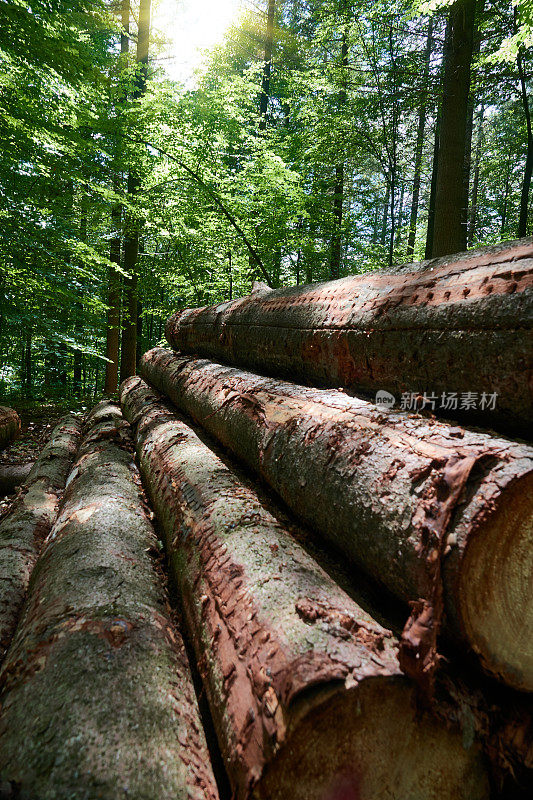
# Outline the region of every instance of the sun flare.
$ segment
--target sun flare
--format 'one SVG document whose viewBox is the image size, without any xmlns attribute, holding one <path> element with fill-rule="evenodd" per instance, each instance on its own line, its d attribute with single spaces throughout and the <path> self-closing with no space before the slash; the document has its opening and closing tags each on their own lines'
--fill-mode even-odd
<svg viewBox="0 0 533 800">
<path fill-rule="evenodd" d="M 202 62 L 204 56 L 203 51 L 211 48 L 223 39 L 225 32 L 237 18 L 243 6 L 243 0 L 160 0 L 155 4 L 152 21 L 153 29 L 157 36 L 163 36 L 167 41 L 161 56 L 160 62 L 169 78 L 183 82 L 190 81 L 195 70 Z"/>
</svg>

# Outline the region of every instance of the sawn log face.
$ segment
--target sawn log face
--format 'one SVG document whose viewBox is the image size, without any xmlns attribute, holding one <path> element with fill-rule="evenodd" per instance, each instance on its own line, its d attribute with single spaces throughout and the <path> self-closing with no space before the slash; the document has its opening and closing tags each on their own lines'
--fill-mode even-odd
<svg viewBox="0 0 533 800">
<path fill-rule="evenodd" d="M 0 451 L 9 445 L 19 434 L 21 426 L 21 421 L 16 411 L 12 408 L 0 406 Z"/>
</svg>

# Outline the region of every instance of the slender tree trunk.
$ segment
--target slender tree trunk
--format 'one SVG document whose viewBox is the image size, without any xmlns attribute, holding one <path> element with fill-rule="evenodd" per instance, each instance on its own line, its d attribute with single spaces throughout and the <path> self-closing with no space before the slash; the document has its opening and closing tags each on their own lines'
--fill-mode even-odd
<svg viewBox="0 0 533 800">
<path fill-rule="evenodd" d="M 414 172 L 409 227 L 408 240 L 406 254 L 408 260 L 412 259 L 414 252 L 420 192 L 422 159 L 428 99 L 430 58 L 433 46 L 433 18 L 429 19 L 426 46 L 424 53 L 424 62 L 422 85 L 422 101 L 419 114 L 415 150 Z"/>
<path fill-rule="evenodd" d="M 82 380 L 83 354 L 81 350 L 76 347 L 73 357 L 73 391 L 76 396 L 80 396 L 82 389 Z M 82 301 L 83 291 L 77 294 L 79 298 L 74 305 L 74 322 L 76 345 L 78 346 L 82 338 L 83 322 L 83 305 Z M 87 243 L 87 228 L 88 198 L 85 192 L 81 199 L 80 237 L 80 242 Z"/>
<path fill-rule="evenodd" d="M 344 161 L 340 161 L 335 168 L 333 207 L 333 221 L 334 227 L 331 245 L 330 268 L 330 279 L 340 278 L 342 257 L 342 231 L 344 188 Z M 339 109 L 343 108 L 346 103 L 347 97 L 346 85 L 347 81 L 348 51 L 348 27 L 346 19 L 342 35 L 341 56 L 341 88 L 339 92 L 338 103 Z M 344 3 L 343 10 L 346 14 L 346 4 Z"/>
<path fill-rule="evenodd" d="M 435 205 L 435 221 L 432 256 L 436 257 L 458 252 L 466 248 L 466 232 L 464 208 L 464 162 L 466 149 L 469 95 L 473 49 L 476 0 L 456 0 L 450 12 L 451 33 L 444 59 L 443 91 Z"/>
<path fill-rule="evenodd" d="M 106 358 L 110 360 L 106 361 L 105 383 L 105 394 L 113 394 L 117 391 L 120 335 L 120 273 L 113 267 L 109 267 L 108 282 L 106 338 Z M 112 211 L 112 226 L 115 233 L 110 244 L 110 261 L 120 265 L 121 239 L 120 235 L 121 215 L 121 207 L 117 204 Z"/>
<path fill-rule="evenodd" d="M 432 259 L 435 221 L 435 205 L 438 167 L 438 159 L 440 135 L 440 112 L 438 112 L 435 120 L 434 141 L 430 190 L 428 209 L 428 218 L 425 251 L 425 259 Z"/>
<path fill-rule="evenodd" d="M 26 331 L 25 344 L 25 352 L 24 367 L 25 375 L 24 380 L 27 397 L 32 397 L 33 366 L 32 359 L 32 328 L 29 324 Z"/>
<path fill-rule="evenodd" d="M 139 220 L 128 213 L 126 221 L 124 252 L 124 268 L 130 277 L 124 281 L 124 308 L 126 317 L 122 332 L 120 375 L 121 381 L 130 376 L 135 374 L 136 368 L 137 334 L 137 295 L 138 291 L 137 260 L 139 249 Z M 151 0 L 141 0 L 139 10 L 139 20 L 136 58 L 138 69 L 134 94 L 134 98 L 140 98 L 145 93 L 148 70 L 148 64 Z M 133 168 L 128 175 L 128 194 L 133 201 L 140 191 L 140 177 Z"/>
<path fill-rule="evenodd" d="M 228 252 L 228 267 L 229 289 L 229 300 L 233 300 L 233 282 L 232 259 L 232 253 L 230 249 Z"/>
<path fill-rule="evenodd" d="M 533 137 L 530 106 L 527 92 L 526 75 L 525 73 L 521 48 L 519 48 L 517 55 L 517 64 L 519 75 L 521 97 L 522 101 L 526 125 L 527 137 L 527 148 L 526 161 L 521 194 L 518 230 L 518 236 L 523 237 L 527 235 L 528 227 L 528 217 L 529 195 L 533 170 Z M 518 10 L 515 5 L 514 12 L 514 21 L 515 33 L 518 28 Z"/>
<path fill-rule="evenodd" d="M 507 221 L 507 214 L 510 190 L 510 180 L 511 172 L 512 154 L 510 150 L 509 152 L 506 166 L 505 183 L 502 210 L 500 232 L 501 239 L 504 237 Z"/>
<path fill-rule="evenodd" d="M 387 182 L 386 187 L 386 192 L 383 210 L 382 224 L 381 228 L 380 243 L 382 247 L 385 247 L 386 242 L 387 238 L 387 231 L 389 215 L 390 199 L 390 184 L 389 177 L 387 174 L 386 179 Z"/>
<path fill-rule="evenodd" d="M 477 132 L 477 138 L 474 162 L 474 171 L 472 187 L 472 196 L 469 210 L 468 239 L 468 245 L 471 246 L 474 240 L 476 233 L 476 227 L 478 216 L 478 206 L 479 184 L 483 136 L 484 105 L 482 105 L 479 114 Z"/>
<path fill-rule="evenodd" d="M 398 221 L 396 230 L 395 245 L 396 250 L 399 250 L 401 247 L 404 219 L 404 210 L 405 188 L 405 182 L 402 182 L 400 193 L 399 205 L 398 210 Z"/>
<path fill-rule="evenodd" d="M 273 40 L 276 5 L 275 0 L 268 0 L 267 24 L 265 44 L 264 63 L 262 79 L 260 102 L 260 115 L 259 130 L 265 130 L 267 122 L 267 116 L 270 88 L 270 83 L 272 64 L 272 60 Z"/>
<path fill-rule="evenodd" d="M 463 174 L 463 201 L 462 205 L 463 213 L 463 226 L 469 237 L 470 219 L 469 203 L 470 197 L 470 184 L 472 153 L 472 146 L 474 123 L 474 114 L 476 106 L 476 97 L 471 85 L 469 92 L 466 133 L 465 142 L 465 152 Z M 485 0 L 476 0 L 476 5 L 473 38 L 472 63 L 478 58 L 481 46 L 481 35 L 480 18 L 483 13 L 485 4 Z"/>
<path fill-rule="evenodd" d="M 107 395 L 116 393 L 118 386 L 119 352 L 120 346 L 120 312 L 121 296 L 120 285 L 121 279 L 118 270 L 111 265 L 108 274 L 108 288 L 107 303 L 108 307 L 106 325 L 106 359 L 104 391 Z M 113 206 L 111 214 L 111 223 L 113 234 L 110 244 L 110 262 L 120 265 L 121 249 L 122 208 L 120 203 Z M 124 59 L 129 50 L 130 0 L 121 0 L 121 20 L 122 28 L 120 45 L 121 49 L 121 55 Z M 114 190 L 118 193 L 121 187 L 117 169 L 114 180 Z M 120 148 L 119 140 L 116 147 Z"/>
</svg>

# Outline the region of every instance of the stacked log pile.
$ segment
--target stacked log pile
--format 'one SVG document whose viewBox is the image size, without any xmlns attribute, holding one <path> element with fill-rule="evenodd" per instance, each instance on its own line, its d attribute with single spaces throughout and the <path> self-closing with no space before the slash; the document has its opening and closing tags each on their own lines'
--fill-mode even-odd
<svg viewBox="0 0 533 800">
<path fill-rule="evenodd" d="M 58 423 L 52 432 L 50 439 L 32 468 L 20 494 L 9 513 L 0 523 L 0 656 L 10 642 L 27 588 L 31 572 L 43 541 L 50 531 L 57 515 L 59 502 L 80 440 L 81 425 L 78 419 L 68 415 Z"/>
<path fill-rule="evenodd" d="M 0 451 L 9 445 L 17 437 L 20 432 L 21 426 L 21 422 L 17 412 L 13 409 L 8 407 L 0 406 Z"/>
<path fill-rule="evenodd" d="M 144 355 L 140 369 L 143 377 L 207 430 L 274 489 L 294 513 L 403 600 L 416 600 L 415 612 L 405 636 L 403 658 L 406 668 L 416 676 L 430 676 L 435 662 L 435 641 L 444 608 L 448 627 L 472 646 L 486 669 L 520 690 L 533 691 L 533 611 L 529 583 L 533 568 L 531 521 L 533 505 L 533 448 L 509 440 L 399 413 L 384 413 L 371 404 L 335 391 L 309 389 L 157 348 Z"/>
<path fill-rule="evenodd" d="M 165 330 L 168 341 L 175 349 L 280 377 L 333 388 L 343 387 L 375 395 L 378 390 L 387 390 L 399 398 L 404 393 L 431 397 L 429 407 L 450 417 L 459 415 L 485 426 L 499 426 L 504 430 L 530 437 L 533 425 L 531 378 L 533 367 L 533 244 L 530 238 L 452 257 L 341 279 L 327 283 L 254 293 L 248 297 L 210 307 L 181 311 L 169 319 Z"/>
<path fill-rule="evenodd" d="M 140 480 L 132 458 L 132 444 L 118 406 L 104 401 L 91 413 L 58 519 L 47 537 L 34 570 L 22 615 L 1 669 L 0 776 L 15 795 L 42 800 L 84 798 L 183 800 L 216 800 L 217 794 L 183 643 L 168 611 L 162 581 L 149 554 L 156 549 L 157 538 L 140 496 Z"/>
<path fill-rule="evenodd" d="M 63 420 L 31 471 L 10 515 L 0 523 L 1 637 L 3 660 L 0 666 L 0 796 L 35 800 L 113 798 L 218 800 L 426 800 L 437 798 L 528 798 L 533 787 L 533 485 L 533 447 L 498 434 L 374 404 L 341 390 L 498 395 L 475 419 L 508 432 L 529 433 L 533 244 L 525 241 L 470 254 L 312 287 L 264 292 L 217 307 L 180 312 L 167 323 L 167 340 L 178 352 L 156 348 L 143 356 L 139 377 L 130 378 L 120 387 L 120 405 L 103 400 L 84 421 Z M 175 593 L 176 614 L 165 591 L 167 575 Z"/>
<path fill-rule="evenodd" d="M 136 377 L 121 386 L 121 401 L 127 418 L 134 423 L 140 466 L 165 536 L 170 562 L 182 594 L 186 619 L 202 670 L 216 729 L 236 798 L 315 800 L 344 797 L 476 798 L 487 797 L 486 777 L 476 746 L 465 749 L 458 731 L 450 731 L 427 715 L 417 716 L 413 683 L 400 673 L 395 637 L 348 597 L 305 551 L 260 501 L 256 493 Z"/>
</svg>

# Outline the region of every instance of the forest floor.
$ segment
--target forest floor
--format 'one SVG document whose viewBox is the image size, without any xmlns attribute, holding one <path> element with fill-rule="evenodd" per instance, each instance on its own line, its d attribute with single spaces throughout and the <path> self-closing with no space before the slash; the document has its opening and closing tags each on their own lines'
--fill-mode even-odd
<svg viewBox="0 0 533 800">
<path fill-rule="evenodd" d="M 40 400 L 36 401 L 22 400 L 18 401 L 10 399 L 6 404 L 15 409 L 21 420 L 21 434 L 13 443 L 0 453 L 0 466 L 7 466 L 20 465 L 35 461 L 48 439 L 53 428 L 62 417 L 69 412 L 84 413 L 94 405 L 96 401 L 73 398 L 69 401 Z M 16 493 L 5 496 L 0 496 L 0 519 L 5 515 L 16 498 Z"/>
</svg>

